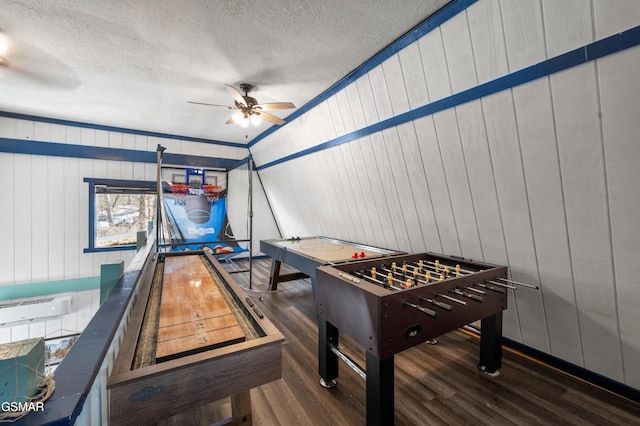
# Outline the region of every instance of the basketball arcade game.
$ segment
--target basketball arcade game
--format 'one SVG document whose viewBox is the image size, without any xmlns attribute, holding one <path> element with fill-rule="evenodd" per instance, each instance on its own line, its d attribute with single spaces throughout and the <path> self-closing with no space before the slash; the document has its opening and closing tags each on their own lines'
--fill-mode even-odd
<svg viewBox="0 0 640 426">
<path fill-rule="evenodd" d="M 227 216 L 227 189 L 217 183 L 226 180 L 226 172 L 196 168 L 162 168 L 162 185 L 163 195 L 162 200 L 164 211 L 163 217 L 168 240 L 165 244 L 172 251 L 188 249 L 203 249 L 208 246 L 216 253 L 238 253 L 246 250 L 240 247 L 238 242 L 247 242 L 247 240 L 238 241 L 234 237 Z"/>
<path fill-rule="evenodd" d="M 249 288 L 252 288 L 253 268 L 252 248 L 253 244 L 253 161 L 251 157 L 247 158 L 248 174 L 248 196 L 247 227 L 248 239 L 235 239 L 227 214 L 227 193 L 228 171 L 215 169 L 167 167 L 163 166 L 163 152 L 167 149 L 158 144 L 157 151 L 157 186 L 156 241 L 158 251 L 209 250 L 218 258 L 227 262 L 236 269 L 230 273 L 249 272 Z M 248 253 L 248 269 L 241 269 L 232 261 L 239 253 Z M 240 243 L 248 243 L 246 248 L 241 247 Z"/>
</svg>

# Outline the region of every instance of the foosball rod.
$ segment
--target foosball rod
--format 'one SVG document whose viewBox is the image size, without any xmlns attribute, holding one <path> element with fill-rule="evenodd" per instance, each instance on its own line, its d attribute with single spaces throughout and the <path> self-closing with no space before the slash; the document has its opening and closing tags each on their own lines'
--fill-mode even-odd
<svg viewBox="0 0 640 426">
<path fill-rule="evenodd" d="M 394 276 L 398 273 L 397 272 L 393 272 L 393 270 L 380 265 L 381 266 L 371 268 L 370 271 L 373 275 L 374 272 L 376 275 L 380 275 L 384 277 L 386 281 L 387 280 L 389 279 L 389 275 L 391 275 L 392 280 L 400 283 L 405 285 L 405 281 L 399 279 Z M 386 276 L 384 273 L 378 271 L 378 268 L 386 272 L 387 272 Z"/>
<path fill-rule="evenodd" d="M 456 293 L 480 302 L 482 302 L 482 297 L 478 296 L 470 295 L 459 292 L 453 290 L 449 290 L 456 292 Z M 476 289 L 469 287 L 461 287 L 463 288 L 481 294 L 486 295 L 486 292 Z M 414 275 L 413 279 L 418 283 L 422 283 L 428 286 L 429 282 L 425 280 L 421 280 Z M 391 270 L 385 267 L 380 266 L 381 269 L 387 271 L 391 274 L 394 274 L 393 270 Z M 404 284 L 404 281 L 396 278 L 392 275 L 392 279 Z M 372 272 L 378 273 L 376 268 L 374 272 L 372 267 Z M 441 274 L 441 278 L 445 277 Z M 461 302 L 465 304 L 467 302 Z M 407 270 L 407 274 L 409 273 Z"/>
<path fill-rule="evenodd" d="M 422 267 L 418 264 L 419 265 L 413 265 L 417 262 L 409 262 L 406 264 L 402 266 L 407 266 L 413 268 L 414 272 L 416 271 L 421 272 L 423 271 L 423 267 L 426 272 L 433 272 L 437 274 L 443 275 L 446 279 L 446 274 L 444 269 L 440 270 L 438 270 L 434 267 L 429 266 L 423 264 Z"/>
<path fill-rule="evenodd" d="M 343 352 L 336 346 L 330 343 L 329 346 L 330 350 L 340 359 L 344 362 L 354 371 L 361 377 L 366 381 L 366 374 L 365 370 L 361 367 L 353 360 L 349 356 Z"/>
<path fill-rule="evenodd" d="M 467 303 L 458 299 L 436 292 L 434 296 L 439 296 L 451 301 L 464 305 L 468 304 Z M 381 269 L 388 271 L 391 276 L 392 280 L 400 282 L 401 284 L 405 282 L 394 277 L 393 276 L 393 272 L 389 269 L 385 267 L 380 266 Z M 378 272 L 377 268 L 374 270 L 372 267 L 371 272 L 384 276 L 384 274 Z M 476 298 L 470 297 L 475 300 L 480 296 L 476 296 Z M 417 283 L 421 281 L 416 278 Z M 402 290 L 395 287 L 393 286 L 394 289 Z M 426 285 L 429 284 L 426 282 L 422 282 Z M 366 277 L 363 273 L 361 276 Z"/>
<path fill-rule="evenodd" d="M 454 302 L 458 303 L 462 305 L 467 305 L 467 302 L 448 296 L 438 292 L 436 292 L 433 294 L 437 297 L 441 297 Z"/>
<path fill-rule="evenodd" d="M 508 283 L 518 285 L 529 288 L 535 289 L 539 289 L 540 287 L 536 285 L 524 283 L 504 278 L 499 278 L 499 279 Z M 473 271 L 470 271 L 460 268 L 461 273 L 462 272 L 473 273 Z M 428 263 L 435 265 L 435 263 L 434 262 L 426 261 Z M 441 263 L 439 266 L 442 267 Z M 510 288 L 512 287 L 507 287 Z"/>
<path fill-rule="evenodd" d="M 461 276 L 471 275 L 477 272 L 469 271 L 461 268 L 456 270 L 456 274 L 458 272 L 462 273 L 460 275 L 452 278 L 457 278 Z M 488 287 L 482 283 L 473 283 L 470 285 L 477 285 L 490 290 L 497 292 L 502 292 L 497 289 L 492 287 Z M 463 288 L 475 292 L 479 294 L 486 294 L 486 292 L 469 286 Z M 436 273 L 440 273 L 439 269 L 443 269 L 442 265 L 437 269 L 433 266 L 428 266 L 428 265 L 424 267 L 435 271 Z M 416 262 L 409 262 L 411 267 L 416 268 L 413 270 L 420 270 L 420 266 L 415 266 L 411 265 L 411 264 Z M 501 284 L 500 287 L 504 287 L 513 288 L 505 284 Z M 469 272 L 465 274 L 461 272 Z"/>
<path fill-rule="evenodd" d="M 462 291 L 458 288 L 453 288 L 455 289 L 450 289 L 450 292 L 466 297 L 478 302 L 483 302 L 483 298 L 480 296 L 474 294 L 466 293 Z"/>
<path fill-rule="evenodd" d="M 503 294 L 504 294 L 504 287 L 502 287 L 502 286 L 498 288 L 490 285 L 488 285 L 485 283 L 475 283 L 472 285 L 476 285 L 489 290 Z"/>
<path fill-rule="evenodd" d="M 423 295 L 420 295 L 419 298 L 420 301 L 424 301 L 432 304 L 432 305 L 440 307 L 440 308 L 448 311 L 452 311 L 452 306 L 441 302 L 436 301 L 432 299 L 428 298 Z"/>
<path fill-rule="evenodd" d="M 401 270 L 404 268 L 396 266 L 394 271 L 392 264 L 391 270 L 383 265 L 380 265 L 380 268 L 395 275 L 396 274 L 402 275 L 405 274 L 412 274 L 414 277 L 408 277 L 414 279 L 419 282 L 421 282 L 428 285 L 430 281 L 441 281 L 447 278 L 444 274 L 440 274 L 440 278 L 436 277 L 432 277 L 430 276 L 428 281 L 424 273 L 425 278 L 421 280 L 418 275 L 415 271 L 420 271 L 419 268 L 409 264 L 406 264 L 402 266 L 408 266 L 414 268 L 414 271 L 412 272 Z M 430 273 L 433 271 L 425 271 Z M 396 269 L 402 269 L 399 271 Z"/>
<path fill-rule="evenodd" d="M 444 266 L 451 267 L 448 265 L 444 265 L 438 261 L 437 263 L 426 260 L 422 262 L 424 262 L 428 264 L 434 265 L 434 267 L 444 268 Z M 472 274 L 476 272 L 464 269 L 460 267 L 459 270 L 461 273 L 464 272 L 468 274 Z M 459 266 L 459 264 L 455 265 L 458 266 Z M 456 269 L 454 266 L 454 270 Z"/>
<path fill-rule="evenodd" d="M 415 262 L 410 262 L 402 266 L 408 266 L 413 268 L 413 274 L 416 281 L 420 282 L 416 275 L 417 275 L 417 271 L 423 271 L 420 269 L 420 265 L 414 267 Z M 484 291 L 468 286 L 466 287 L 461 287 L 467 290 L 480 294 L 484 295 L 488 294 Z M 433 272 L 438 273 L 440 272 L 432 266 L 423 265 L 424 268 L 430 268 Z M 462 274 L 455 277 L 448 277 L 451 278 L 457 278 L 464 275 L 470 275 L 468 274 Z M 441 274 L 441 277 L 447 278 L 446 274 Z M 426 285 L 429 282 L 425 280 L 423 281 Z M 442 272 L 446 272 L 449 270 L 444 270 Z M 460 271 L 456 270 L 456 274 Z M 426 271 L 429 272 L 431 271 Z"/>
<path fill-rule="evenodd" d="M 467 290 L 475 292 L 473 293 L 483 294 L 483 295 L 487 294 L 485 291 L 479 290 L 476 288 L 471 287 L 467 286 L 468 287 L 461 287 Z M 414 276 L 415 276 L 417 272 L 415 271 L 421 271 L 420 266 L 421 265 L 415 266 L 410 263 L 416 263 L 414 262 L 409 262 L 406 266 L 413 268 L 413 272 Z M 457 275 L 454 277 L 448 277 L 444 274 L 439 275 L 445 279 L 450 278 L 458 278 L 463 275 Z M 431 266 L 426 266 L 422 265 L 426 268 L 429 268 L 433 270 L 436 274 L 440 271 L 434 270 L 435 268 Z M 447 272 L 447 269 L 442 272 Z M 427 283 L 426 279 L 424 283 Z M 431 271 L 426 271 L 429 272 Z M 458 272 L 457 270 L 456 273 Z"/>
<path fill-rule="evenodd" d="M 528 288 L 539 289 L 540 287 L 536 285 L 528 284 L 515 281 L 503 278 L 498 278 L 501 280 L 509 283 L 518 285 L 523 286 Z"/>
<path fill-rule="evenodd" d="M 359 272 L 353 271 L 352 274 L 362 278 L 366 280 L 373 281 L 373 282 L 386 288 L 391 288 L 397 290 L 402 290 L 402 289 L 395 286 L 389 284 L 383 281 L 378 280 L 372 277 L 373 276 L 368 276 Z"/>
<path fill-rule="evenodd" d="M 497 282 L 492 280 L 487 280 L 487 282 L 491 283 L 498 286 L 510 289 L 516 290 L 517 288 L 517 287 L 510 285 L 502 283 Z"/>
<path fill-rule="evenodd" d="M 481 290 L 471 287 L 467 286 L 468 287 L 461 287 L 467 290 L 472 291 L 479 294 L 486 295 L 487 293 L 485 291 Z"/>
<path fill-rule="evenodd" d="M 418 262 L 410 262 L 407 265 L 411 267 L 415 270 L 422 271 L 422 268 L 429 269 L 429 272 L 435 272 L 436 274 L 440 274 L 446 276 L 452 273 L 456 274 L 454 277 L 456 278 L 462 276 L 471 274 L 474 272 L 469 272 L 468 274 L 464 274 L 461 272 L 466 272 L 465 270 L 459 269 L 454 268 L 453 273 L 448 265 L 443 265 L 445 266 L 440 265 L 437 267 L 435 266 L 425 265 L 423 260 L 422 266 L 418 263 L 417 266 L 413 266 Z"/>
<path fill-rule="evenodd" d="M 435 311 L 410 302 L 406 299 L 403 302 L 403 304 L 419 311 L 435 319 L 437 315 Z"/>
<path fill-rule="evenodd" d="M 500 283 L 492 280 L 488 280 L 486 281 L 504 288 L 514 289 L 514 290 L 518 288 L 516 287 L 508 284 Z M 466 270 L 461 268 L 460 269 L 461 272 L 465 272 L 469 273 L 466 275 L 470 275 L 476 272 Z M 436 264 L 434 262 L 426 261 L 426 263 L 434 265 Z M 432 270 L 436 269 L 435 266 L 427 266 Z M 438 266 L 439 270 L 444 268 L 440 263 Z M 468 290 L 478 291 L 478 290 L 467 287 Z M 503 278 L 499 278 L 499 279 L 511 282 L 510 280 L 507 280 Z M 479 283 L 475 283 L 480 285 L 482 285 Z M 412 262 L 410 263 L 414 263 L 416 262 Z M 523 284 L 521 285 L 525 285 L 527 284 Z"/>
<path fill-rule="evenodd" d="M 401 272 L 395 272 L 391 269 L 384 267 L 382 265 L 378 267 L 392 275 L 392 279 L 401 283 L 401 284 L 405 284 L 405 281 L 399 279 L 395 277 L 395 274 L 401 274 Z M 416 276 L 412 277 L 408 277 L 410 278 L 418 283 L 421 283 L 427 285 L 430 283 L 425 279 L 421 280 Z M 383 274 L 377 271 L 377 267 L 375 273 L 386 277 L 388 280 L 388 275 L 386 276 Z M 436 280 L 434 277 L 434 281 Z"/>
</svg>

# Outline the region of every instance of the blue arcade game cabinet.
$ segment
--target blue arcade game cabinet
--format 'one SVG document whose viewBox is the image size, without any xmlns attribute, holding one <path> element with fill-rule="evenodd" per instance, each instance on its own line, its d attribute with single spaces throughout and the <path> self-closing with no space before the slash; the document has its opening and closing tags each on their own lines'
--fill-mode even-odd
<svg viewBox="0 0 640 426">
<path fill-rule="evenodd" d="M 172 169 L 163 170 L 163 199 L 172 247 L 170 251 L 195 250 L 200 250 L 208 247 L 215 253 L 231 254 L 246 251 L 235 241 L 227 215 L 227 190 L 222 185 L 218 185 L 218 179 L 223 175 L 219 172 L 196 168 Z"/>
</svg>

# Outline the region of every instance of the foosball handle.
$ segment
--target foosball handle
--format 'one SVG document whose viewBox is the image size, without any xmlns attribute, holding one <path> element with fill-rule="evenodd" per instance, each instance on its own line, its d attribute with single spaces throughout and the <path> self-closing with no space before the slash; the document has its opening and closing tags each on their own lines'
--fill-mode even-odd
<svg viewBox="0 0 640 426">
<path fill-rule="evenodd" d="M 423 307 L 416 304 L 412 303 L 405 299 L 403 302 L 404 305 L 408 306 L 417 310 L 431 317 L 435 318 L 436 316 L 436 312 L 432 310 Z"/>
<path fill-rule="evenodd" d="M 432 299 L 427 298 L 424 296 L 420 296 L 420 300 L 428 302 L 443 309 L 448 311 L 452 311 L 452 306 L 448 304 L 436 301 Z"/>
</svg>

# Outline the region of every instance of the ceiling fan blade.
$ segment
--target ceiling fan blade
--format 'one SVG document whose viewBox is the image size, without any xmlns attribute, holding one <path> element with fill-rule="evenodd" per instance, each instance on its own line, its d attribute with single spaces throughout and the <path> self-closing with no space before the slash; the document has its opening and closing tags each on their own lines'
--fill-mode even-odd
<svg viewBox="0 0 640 426">
<path fill-rule="evenodd" d="M 274 103 L 267 103 L 255 105 L 256 108 L 260 108 L 264 110 L 276 110 L 291 109 L 296 108 L 294 104 L 290 102 L 276 102 Z"/>
<path fill-rule="evenodd" d="M 227 120 L 225 124 L 235 124 L 235 122 L 233 118 L 233 116 L 231 117 Z"/>
<path fill-rule="evenodd" d="M 285 120 L 271 114 L 261 111 L 258 115 L 266 120 L 276 124 L 281 125 L 285 123 Z"/>
<path fill-rule="evenodd" d="M 237 103 L 245 107 L 247 107 L 247 105 L 242 95 L 238 90 L 233 87 L 229 85 L 226 85 L 228 91 Z"/>
<path fill-rule="evenodd" d="M 186 101 L 189 103 L 193 104 L 209 106 L 226 108 L 229 109 L 236 109 L 238 108 L 234 106 L 224 105 L 215 104 L 198 102 L 192 101 Z"/>
</svg>

